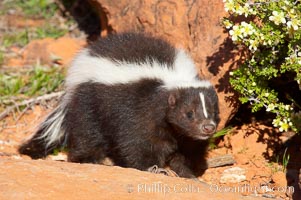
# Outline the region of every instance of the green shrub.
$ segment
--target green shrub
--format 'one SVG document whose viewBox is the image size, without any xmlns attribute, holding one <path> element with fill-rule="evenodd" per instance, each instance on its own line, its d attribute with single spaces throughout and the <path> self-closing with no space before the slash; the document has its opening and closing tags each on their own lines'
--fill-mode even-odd
<svg viewBox="0 0 301 200">
<path fill-rule="evenodd" d="M 301 130 L 300 124 L 301 121 L 300 102 L 297 97 L 300 96 L 301 80 L 301 0 L 272 0 L 268 1 L 264 0 L 224 0 L 225 10 L 231 15 L 227 18 L 224 18 L 223 23 L 230 35 L 234 43 L 245 46 L 247 50 L 247 57 L 239 68 L 231 72 L 230 82 L 234 89 L 240 93 L 240 102 L 245 103 L 249 102 L 252 106 L 252 111 L 255 112 L 261 109 L 266 109 L 267 112 L 274 113 L 275 117 L 272 123 L 276 127 L 281 131 L 286 131 L 290 130 L 297 131 Z"/>
</svg>

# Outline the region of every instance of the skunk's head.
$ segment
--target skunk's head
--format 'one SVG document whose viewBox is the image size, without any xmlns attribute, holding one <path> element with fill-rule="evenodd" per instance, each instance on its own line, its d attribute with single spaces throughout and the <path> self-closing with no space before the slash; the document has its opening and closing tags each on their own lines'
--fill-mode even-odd
<svg viewBox="0 0 301 200">
<path fill-rule="evenodd" d="M 216 128 L 220 120 L 219 116 L 218 99 L 217 95 L 213 87 L 205 88 L 197 88 L 189 87 L 191 88 L 176 89 L 171 92 L 168 99 L 168 104 L 169 106 L 167 115 L 167 119 L 170 124 L 181 134 L 185 135 L 196 140 L 205 140 L 209 138 L 216 132 Z"/>
</svg>

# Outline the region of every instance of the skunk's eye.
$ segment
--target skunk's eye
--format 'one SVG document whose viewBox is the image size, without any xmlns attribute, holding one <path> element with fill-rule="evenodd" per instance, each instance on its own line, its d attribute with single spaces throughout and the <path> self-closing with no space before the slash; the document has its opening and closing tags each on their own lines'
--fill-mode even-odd
<svg viewBox="0 0 301 200">
<path fill-rule="evenodd" d="M 194 118 L 194 112 L 192 111 L 190 111 L 186 113 L 186 117 L 191 120 L 192 119 Z"/>
</svg>

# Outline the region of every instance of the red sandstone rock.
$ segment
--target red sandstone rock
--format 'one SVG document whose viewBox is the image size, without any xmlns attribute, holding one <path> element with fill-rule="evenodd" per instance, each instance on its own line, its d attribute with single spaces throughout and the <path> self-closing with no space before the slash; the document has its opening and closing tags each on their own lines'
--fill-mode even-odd
<svg viewBox="0 0 301 200">
<path fill-rule="evenodd" d="M 54 61 L 55 62 L 65 66 L 69 65 L 71 61 L 77 52 L 86 44 L 84 40 L 77 39 L 68 37 L 62 37 L 58 39 L 48 38 L 40 39 L 31 41 L 24 49 L 24 50 L 21 54 L 21 58 L 13 58 L 8 61 L 6 65 L 11 66 L 34 65 L 37 63 L 52 65 Z"/>
<path fill-rule="evenodd" d="M 271 178 L 274 183 L 275 186 L 280 188 L 281 187 L 286 187 L 287 185 L 286 173 L 285 173 L 282 171 L 278 171 L 274 173 Z"/>
<path fill-rule="evenodd" d="M 166 176 L 130 169 L 91 164 L 84 164 L 36 160 L 26 160 L 0 159 L 0 199 L 12 200 L 13 199 L 46 199 L 50 200 L 67 199 L 108 199 L 112 200 L 133 199 L 206 199 L 211 200 L 238 199 L 243 199 L 239 193 L 230 193 L 218 192 L 215 187 L 211 187 L 208 185 L 191 180 Z M 248 197 L 249 200 L 256 198 Z"/>
</svg>

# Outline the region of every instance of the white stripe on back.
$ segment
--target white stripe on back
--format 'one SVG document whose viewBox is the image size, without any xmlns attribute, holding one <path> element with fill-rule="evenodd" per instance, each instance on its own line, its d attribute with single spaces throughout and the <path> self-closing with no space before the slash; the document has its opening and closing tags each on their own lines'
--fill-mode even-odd
<svg viewBox="0 0 301 200">
<path fill-rule="evenodd" d="M 205 80 L 199 80 L 197 71 L 191 58 L 181 49 L 177 50 L 174 66 L 170 67 L 161 64 L 153 60 L 153 62 L 148 62 L 140 64 L 124 62 L 115 62 L 107 58 L 91 56 L 86 48 L 77 56 L 69 69 L 65 84 L 67 90 L 82 83 L 89 81 L 97 82 L 109 85 L 112 85 L 121 83 L 126 84 L 126 83 L 138 81 L 144 78 L 157 79 L 162 80 L 164 84 L 163 87 L 168 89 L 192 87 L 196 88 L 201 87 L 205 87 L 207 88 L 212 86 L 210 82 Z"/>
</svg>

